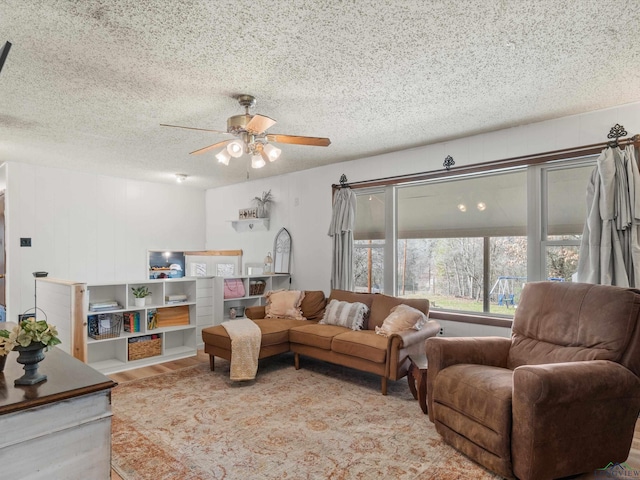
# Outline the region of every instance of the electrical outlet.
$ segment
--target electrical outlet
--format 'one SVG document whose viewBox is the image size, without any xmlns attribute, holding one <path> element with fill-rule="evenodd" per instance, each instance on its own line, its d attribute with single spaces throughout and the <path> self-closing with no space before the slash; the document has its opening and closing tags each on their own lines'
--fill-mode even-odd
<svg viewBox="0 0 640 480">
<path fill-rule="evenodd" d="M 20 246 L 23 247 L 31 247 L 31 238 L 29 237 L 21 237 L 20 240 Z"/>
<path fill-rule="evenodd" d="M 442 336 L 444 335 L 444 327 L 441 327 L 439 331 L 439 335 Z"/>
</svg>

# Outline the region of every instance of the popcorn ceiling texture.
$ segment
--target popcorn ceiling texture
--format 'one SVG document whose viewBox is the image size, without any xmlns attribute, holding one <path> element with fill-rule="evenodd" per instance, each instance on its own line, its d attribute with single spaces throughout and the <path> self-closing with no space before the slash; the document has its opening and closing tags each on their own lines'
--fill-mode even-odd
<svg viewBox="0 0 640 480">
<path fill-rule="evenodd" d="M 9 40 L 14 44 L 0 76 L 0 161 L 20 161 L 151 181 L 173 181 L 172 173 L 188 173 L 190 186 L 206 188 L 245 181 L 249 158 L 233 159 L 228 168 L 218 164 L 213 155 L 189 156 L 189 152 L 226 138 L 218 134 L 159 127 L 161 123 L 225 130 L 227 117 L 244 112 L 232 95 L 247 93 L 258 97 L 254 111 L 278 120 L 269 133 L 330 137 L 333 144 L 326 148 L 282 144 L 282 158 L 260 170 L 249 170 L 252 178 L 269 176 L 631 102 L 640 99 L 640 9 L 637 0 L 587 0 L 560 2 L 556 0 L 326 1 L 309 0 L 137 1 L 3 0 L 0 4 L 0 45 Z"/>
</svg>

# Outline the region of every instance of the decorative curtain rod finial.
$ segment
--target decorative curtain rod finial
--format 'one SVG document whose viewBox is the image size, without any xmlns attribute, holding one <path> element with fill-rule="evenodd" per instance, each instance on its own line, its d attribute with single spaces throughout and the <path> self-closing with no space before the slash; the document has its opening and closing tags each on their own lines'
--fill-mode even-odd
<svg viewBox="0 0 640 480">
<path fill-rule="evenodd" d="M 341 187 L 348 187 L 348 182 L 347 178 L 345 174 L 342 174 L 339 181 Z"/>
<path fill-rule="evenodd" d="M 611 147 L 617 147 L 618 145 L 619 138 L 627 135 L 627 132 L 622 125 L 616 124 L 611 129 L 606 138 L 613 139 L 613 140 L 607 144 Z"/>
<path fill-rule="evenodd" d="M 444 166 L 446 170 L 450 170 L 451 166 L 455 165 L 455 162 L 453 158 L 449 155 L 445 158 L 443 165 Z"/>
</svg>

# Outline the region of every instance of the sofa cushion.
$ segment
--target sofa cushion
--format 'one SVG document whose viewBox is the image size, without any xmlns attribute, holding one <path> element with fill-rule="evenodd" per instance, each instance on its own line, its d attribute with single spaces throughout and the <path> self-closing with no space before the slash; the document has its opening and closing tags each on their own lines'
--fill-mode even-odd
<svg viewBox="0 0 640 480">
<path fill-rule="evenodd" d="M 408 305 L 426 314 L 429 314 L 429 301 L 426 299 L 417 299 L 399 298 L 381 294 L 374 294 L 372 299 L 371 310 L 368 323 L 366 328 L 374 331 L 376 326 L 381 327 L 386 317 L 391 313 L 391 309 L 397 305 L 402 304 Z"/>
<path fill-rule="evenodd" d="M 303 317 L 308 320 L 317 321 L 321 319 L 323 315 L 327 300 L 323 291 L 305 291 L 305 294 L 300 306 Z"/>
<path fill-rule="evenodd" d="M 467 438 L 472 438 L 475 443 L 484 449 L 501 458 L 510 458 L 512 411 L 512 399 L 513 371 L 504 368 L 473 364 L 457 364 L 441 370 L 436 377 L 433 389 L 434 415 L 438 422 Z"/>
<path fill-rule="evenodd" d="M 395 306 L 391 309 L 391 313 L 386 317 L 381 327 L 375 327 L 375 333 L 384 336 L 389 336 L 395 333 L 412 329 L 416 330 L 420 330 L 427 321 L 427 316 L 422 312 L 414 308 L 404 304 Z"/>
<path fill-rule="evenodd" d="M 323 316 L 319 323 L 326 325 L 337 325 L 349 328 L 353 330 L 361 330 L 366 316 L 369 311 L 369 307 L 363 303 L 357 302 L 352 303 L 331 299 L 328 304 Z"/>
<path fill-rule="evenodd" d="M 333 289 L 330 294 L 328 301 L 334 299 L 339 301 L 343 301 L 352 303 L 357 302 L 363 303 L 369 307 L 371 307 L 375 294 L 363 293 L 357 293 L 350 291 Z"/>
<path fill-rule="evenodd" d="M 262 337 L 261 346 L 266 346 L 277 345 L 289 342 L 289 332 L 290 328 L 308 324 L 307 321 L 303 320 L 287 319 L 262 319 L 254 321 L 261 331 Z"/>
<path fill-rule="evenodd" d="M 283 319 L 262 319 L 253 321 L 260 328 L 262 336 L 261 343 L 261 347 L 276 345 L 289 342 L 289 329 L 295 327 L 308 324 L 303 320 Z M 231 350 L 231 342 L 228 334 L 225 328 L 220 325 L 209 327 L 202 329 L 202 336 L 204 343 L 227 350 Z"/>
<path fill-rule="evenodd" d="M 266 301 L 265 314 L 265 318 L 287 318 L 299 320 L 304 320 L 300 307 L 302 301 L 306 292 L 294 290 L 279 290 L 277 291 L 270 291 L 265 294 Z"/>
<path fill-rule="evenodd" d="M 362 331 L 351 331 L 342 333 L 333 337 L 331 348 L 334 352 L 361 358 L 378 363 L 384 363 L 386 358 L 388 339 L 377 334 L 370 330 L 364 330 Z"/>
<path fill-rule="evenodd" d="M 345 327 L 332 325 L 308 324 L 307 325 L 299 326 L 292 328 L 289 332 L 289 341 L 292 343 L 297 343 L 327 350 L 331 350 L 331 342 L 334 336 L 351 330 Z"/>
</svg>

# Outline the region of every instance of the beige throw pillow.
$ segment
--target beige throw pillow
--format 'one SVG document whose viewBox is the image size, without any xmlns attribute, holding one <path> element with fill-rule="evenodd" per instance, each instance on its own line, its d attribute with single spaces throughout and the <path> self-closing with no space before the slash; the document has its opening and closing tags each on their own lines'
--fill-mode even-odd
<svg viewBox="0 0 640 480">
<path fill-rule="evenodd" d="M 392 308 L 389 315 L 385 319 L 381 327 L 375 326 L 375 332 L 380 335 L 389 336 L 395 333 L 412 329 L 420 330 L 427 321 L 426 315 L 422 312 L 407 305 L 401 304 Z"/>
<path fill-rule="evenodd" d="M 318 324 L 326 324 L 342 326 L 356 330 L 361 330 L 363 326 L 365 318 L 369 312 L 369 307 L 363 303 L 357 302 L 349 303 L 332 299 L 327 306 L 323 317 Z"/>
<path fill-rule="evenodd" d="M 277 291 L 270 291 L 265 294 L 267 302 L 265 309 L 265 318 L 281 318 L 301 320 L 305 320 L 301 311 L 300 306 L 305 295 L 304 291 L 288 290 L 281 290 Z"/>
</svg>

